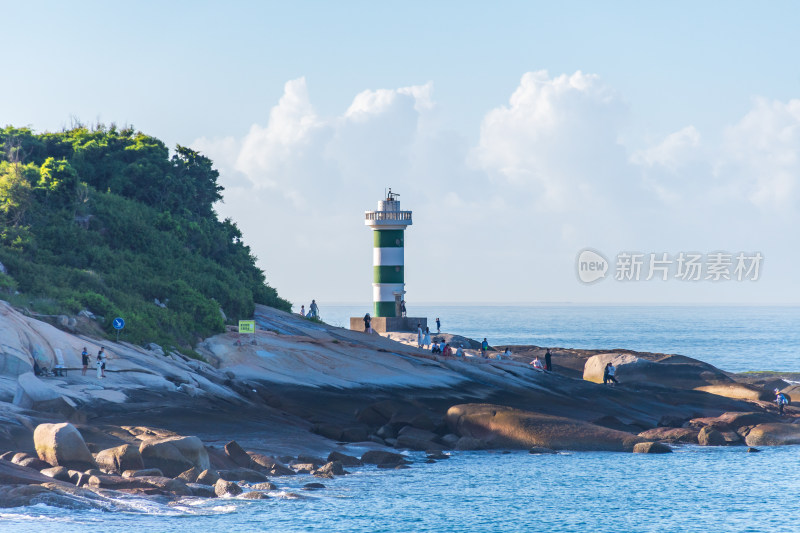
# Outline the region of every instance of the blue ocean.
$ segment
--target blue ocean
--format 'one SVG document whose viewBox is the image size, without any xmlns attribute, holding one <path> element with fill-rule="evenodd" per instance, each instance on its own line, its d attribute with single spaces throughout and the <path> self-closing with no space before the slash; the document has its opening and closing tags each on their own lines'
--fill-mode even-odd
<svg viewBox="0 0 800 533">
<path fill-rule="evenodd" d="M 423 465 L 423 455 L 415 452 L 409 455 L 416 462 L 408 470 L 380 470 L 373 467 L 350 468 L 351 474 L 324 481 L 325 489 L 313 492 L 301 490 L 308 478 L 274 478 L 279 488 L 269 500 L 189 499 L 172 506 L 134 498 L 128 499 L 129 512 L 72 511 L 40 505 L 28 508 L 0 509 L 0 531 L 121 532 L 140 531 L 311 532 L 508 532 L 531 531 L 573 532 L 800 531 L 800 511 L 795 504 L 800 494 L 799 446 L 766 448 L 760 453 L 747 453 L 745 447 L 724 448 L 684 446 L 672 454 L 648 455 L 596 452 L 579 452 L 542 456 L 519 452 L 453 452 L 450 459 Z M 800 307 L 423 306 L 409 309 L 409 316 L 441 317 L 444 331 L 481 339 L 486 336 L 493 345 L 522 344 L 602 349 L 619 348 L 689 355 L 730 371 L 763 370 L 800 371 Z M 321 317 L 331 324 L 346 325 L 350 316 L 363 316 L 370 306 L 326 306 L 320 302 Z"/>
</svg>

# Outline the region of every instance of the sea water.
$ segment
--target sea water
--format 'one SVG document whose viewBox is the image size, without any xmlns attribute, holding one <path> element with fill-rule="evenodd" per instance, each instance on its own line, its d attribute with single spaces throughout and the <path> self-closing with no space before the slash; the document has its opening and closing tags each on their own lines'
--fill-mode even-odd
<svg viewBox="0 0 800 533">
<path fill-rule="evenodd" d="M 502 532 L 535 531 L 571 532 L 800 531 L 800 512 L 796 503 L 800 494 L 800 446 L 765 448 L 759 453 L 748 453 L 745 447 L 680 446 L 673 454 L 655 455 L 597 452 L 577 452 L 535 456 L 524 452 L 451 452 L 451 458 L 426 465 L 420 452 L 408 455 L 415 463 L 407 470 L 384 470 L 369 466 L 348 469 L 353 473 L 325 481 L 323 490 L 305 491 L 302 484 L 318 480 L 302 476 L 272 479 L 281 490 L 272 492 L 270 500 L 188 499 L 168 505 L 141 498 L 125 498 L 129 511 L 77 511 L 40 505 L 24 508 L 0 509 L 0 531 L 119 532 L 277 531 L 388 532 Z M 601 349 L 620 348 L 690 355 L 730 371 L 763 370 L 800 371 L 797 357 L 800 352 L 800 307 L 711 307 L 429 306 L 408 309 L 410 314 L 442 319 L 444 331 L 479 339 L 487 337 L 492 344 L 526 344 Z M 321 306 L 322 317 L 330 323 L 346 326 L 350 316 L 363 316 L 370 306 Z"/>
</svg>

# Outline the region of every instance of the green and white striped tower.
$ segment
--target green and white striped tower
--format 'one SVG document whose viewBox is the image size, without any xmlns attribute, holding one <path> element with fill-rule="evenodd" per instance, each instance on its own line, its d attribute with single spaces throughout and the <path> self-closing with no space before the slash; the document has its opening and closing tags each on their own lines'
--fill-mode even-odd
<svg viewBox="0 0 800 533">
<path fill-rule="evenodd" d="M 365 212 L 365 224 L 373 230 L 374 247 L 373 254 L 373 296 L 374 308 L 373 317 L 400 317 L 400 303 L 405 292 L 404 287 L 404 231 L 412 222 L 412 211 L 400 211 L 399 194 L 392 193 L 390 188 L 386 198 L 378 203 L 378 210 Z"/>
</svg>

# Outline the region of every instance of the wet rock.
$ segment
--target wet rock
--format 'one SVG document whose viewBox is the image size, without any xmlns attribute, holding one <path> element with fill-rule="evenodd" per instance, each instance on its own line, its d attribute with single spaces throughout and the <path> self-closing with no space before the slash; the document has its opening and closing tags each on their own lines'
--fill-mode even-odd
<svg viewBox="0 0 800 533">
<path fill-rule="evenodd" d="M 341 453 L 336 451 L 331 451 L 327 458 L 327 462 L 337 461 L 343 465 L 341 466 L 361 466 L 364 464 L 358 458 Z"/>
<path fill-rule="evenodd" d="M 722 433 L 710 426 L 706 426 L 701 429 L 698 434 L 698 444 L 705 446 L 720 446 L 727 445 L 728 442 Z"/>
<path fill-rule="evenodd" d="M 218 497 L 233 496 L 237 496 L 243 492 L 242 488 L 237 484 L 223 479 L 219 479 L 214 486 L 214 491 Z"/>
<path fill-rule="evenodd" d="M 200 473 L 196 479 L 196 483 L 207 485 L 213 485 L 220 479 L 218 473 L 213 470 L 205 470 Z"/>
<path fill-rule="evenodd" d="M 478 439 L 469 436 L 460 437 L 456 444 L 455 449 L 461 451 L 465 451 L 480 450 L 485 449 L 486 446 L 484 442 Z"/>
<path fill-rule="evenodd" d="M 205 484 L 195 483 L 187 483 L 187 487 L 191 490 L 193 496 L 207 498 L 216 498 L 217 496 L 214 487 Z"/>
<path fill-rule="evenodd" d="M 34 445 L 39 458 L 53 466 L 63 466 L 69 469 L 84 470 L 98 467 L 81 435 L 73 425 L 68 423 L 60 424 L 41 424 L 34 430 Z"/>
<path fill-rule="evenodd" d="M 257 490 L 264 491 L 268 491 L 277 490 L 277 486 L 270 482 L 262 482 L 264 483 L 259 483 L 251 485 L 251 488 Z"/>
<path fill-rule="evenodd" d="M 599 451 L 631 451 L 634 444 L 644 440 L 631 434 L 602 427 L 582 421 L 488 404 L 465 404 L 451 407 L 447 413 L 447 420 L 453 430 L 463 436 L 467 436 L 480 440 L 485 449 L 528 449 L 533 446 L 538 446 L 556 449 Z"/>
<path fill-rule="evenodd" d="M 140 470 L 144 468 L 144 464 L 138 448 L 132 445 L 125 444 L 117 447 L 102 450 L 96 455 L 95 460 L 100 468 L 110 472 L 121 473 L 127 470 Z"/>
<path fill-rule="evenodd" d="M 85 485 L 88 481 L 91 476 L 79 471 L 73 470 L 68 470 L 69 478 L 70 483 L 78 487 Z"/>
<path fill-rule="evenodd" d="M 311 482 L 313 483 L 308 483 L 303 486 L 303 490 L 315 490 L 324 489 L 325 485 L 321 483 L 315 483 Z"/>
<path fill-rule="evenodd" d="M 403 455 L 381 450 L 371 450 L 362 454 L 361 461 L 366 464 L 383 465 L 388 464 L 393 465 L 405 463 L 407 459 Z"/>
<path fill-rule="evenodd" d="M 385 440 L 380 437 L 376 435 L 370 435 L 369 434 L 368 441 L 373 442 L 382 446 L 387 446 L 388 444 Z"/>
<path fill-rule="evenodd" d="M 105 509 L 108 505 L 88 490 L 86 496 L 78 496 L 54 485 L 45 486 L 41 485 L 7 485 L 0 487 L 0 508 L 7 508 L 29 506 L 40 504 L 74 510 Z"/>
<path fill-rule="evenodd" d="M 397 431 L 393 425 L 389 424 L 385 424 L 378 429 L 376 433 L 377 436 L 383 439 L 390 438 L 397 438 Z"/>
<path fill-rule="evenodd" d="M 760 450 L 756 448 L 752 447 L 749 447 L 747 450 L 748 453 L 755 453 L 760 452 Z"/>
<path fill-rule="evenodd" d="M 41 472 L 44 475 L 59 481 L 67 482 L 71 482 L 68 469 L 58 466 L 60 467 L 53 467 L 42 469 Z"/>
<path fill-rule="evenodd" d="M 122 477 L 134 477 L 151 476 L 155 476 L 159 477 L 164 476 L 163 472 L 157 468 L 146 468 L 148 469 L 132 470 L 126 470 L 122 473 Z"/>
<path fill-rule="evenodd" d="M 174 477 L 194 466 L 202 470 L 210 469 L 208 454 L 199 438 L 192 436 L 180 436 L 161 439 L 150 439 L 142 442 L 139 449 L 145 468 L 158 468 L 167 476 Z"/>
<path fill-rule="evenodd" d="M 394 470 L 408 469 L 411 467 L 406 464 L 394 464 L 388 463 L 390 464 L 381 464 L 377 465 L 378 468 L 385 469 L 396 469 Z"/>
<path fill-rule="evenodd" d="M 270 475 L 274 476 L 295 475 L 297 472 L 278 462 L 273 458 L 262 454 L 250 453 L 250 456 L 256 465 L 257 465 Z"/>
<path fill-rule="evenodd" d="M 445 454 L 440 451 L 428 451 L 427 454 L 427 458 L 429 459 L 440 460 L 445 460 L 450 458 L 450 456 Z"/>
<path fill-rule="evenodd" d="M 311 473 L 316 477 L 326 477 L 331 478 L 337 475 L 344 475 L 347 473 L 344 469 L 341 463 L 337 461 L 333 461 L 326 464 L 313 472 Z"/>
<path fill-rule="evenodd" d="M 745 443 L 749 446 L 753 447 L 758 446 L 771 446 L 800 444 L 800 424 L 773 423 L 755 425 L 746 436 Z"/>
<path fill-rule="evenodd" d="M 671 453 L 672 449 L 668 445 L 658 442 L 642 442 L 634 445 L 633 449 L 633 453 L 656 454 Z"/>
<path fill-rule="evenodd" d="M 239 466 L 245 468 L 249 468 L 252 461 L 250 457 L 244 449 L 235 441 L 230 441 L 224 446 L 224 450 L 227 456 L 235 463 Z"/>
<path fill-rule="evenodd" d="M 459 436 L 451 433 L 448 433 L 439 439 L 446 448 L 447 449 L 455 449 L 458 442 L 460 438 Z"/>
<path fill-rule="evenodd" d="M 292 468 L 299 474 L 309 474 L 315 470 L 317 466 L 312 463 L 297 463 L 292 465 Z"/>
<path fill-rule="evenodd" d="M 142 476 L 144 477 L 130 478 L 135 481 L 142 481 L 147 483 L 151 486 L 158 489 L 163 493 L 181 496 L 192 496 L 192 490 L 188 487 L 186 483 L 179 479 L 174 479 L 166 477 L 154 476 Z"/>
<path fill-rule="evenodd" d="M 689 428 L 663 427 L 659 427 L 639 433 L 639 437 L 649 440 L 670 442 L 676 443 L 698 444 L 697 438 L 700 430 Z"/>
<path fill-rule="evenodd" d="M 295 462 L 301 464 L 306 464 L 310 463 L 316 466 L 320 466 L 326 463 L 326 461 L 320 457 L 312 456 L 303 454 L 299 454 Z"/>
<path fill-rule="evenodd" d="M 543 447 L 533 447 L 529 449 L 529 454 L 545 455 L 546 454 L 557 454 L 557 452 L 556 451 L 549 448 Z"/>
<path fill-rule="evenodd" d="M 148 478 L 124 478 L 120 476 L 112 475 L 89 475 L 88 479 L 85 485 L 92 488 L 99 488 L 116 490 L 127 489 L 143 489 L 152 488 L 153 485 L 147 481 Z"/>
<path fill-rule="evenodd" d="M 240 498 L 249 499 L 258 499 L 260 500 L 265 499 L 269 499 L 270 497 L 269 495 L 263 492 L 259 491 L 251 491 L 241 495 Z"/>
<path fill-rule="evenodd" d="M 262 473 L 248 468 L 236 468 L 238 469 L 220 470 L 218 472 L 219 477 L 224 480 L 231 481 L 262 482 L 269 481 L 268 477 Z"/>
</svg>

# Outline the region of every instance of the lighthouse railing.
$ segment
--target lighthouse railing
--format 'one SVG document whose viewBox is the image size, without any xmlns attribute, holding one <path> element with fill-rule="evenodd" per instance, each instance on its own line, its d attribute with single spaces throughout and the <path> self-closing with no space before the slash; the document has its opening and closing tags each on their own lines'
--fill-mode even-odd
<svg viewBox="0 0 800 533">
<path fill-rule="evenodd" d="M 365 213 L 366 221 L 410 221 L 412 218 L 412 211 L 369 211 Z"/>
</svg>

